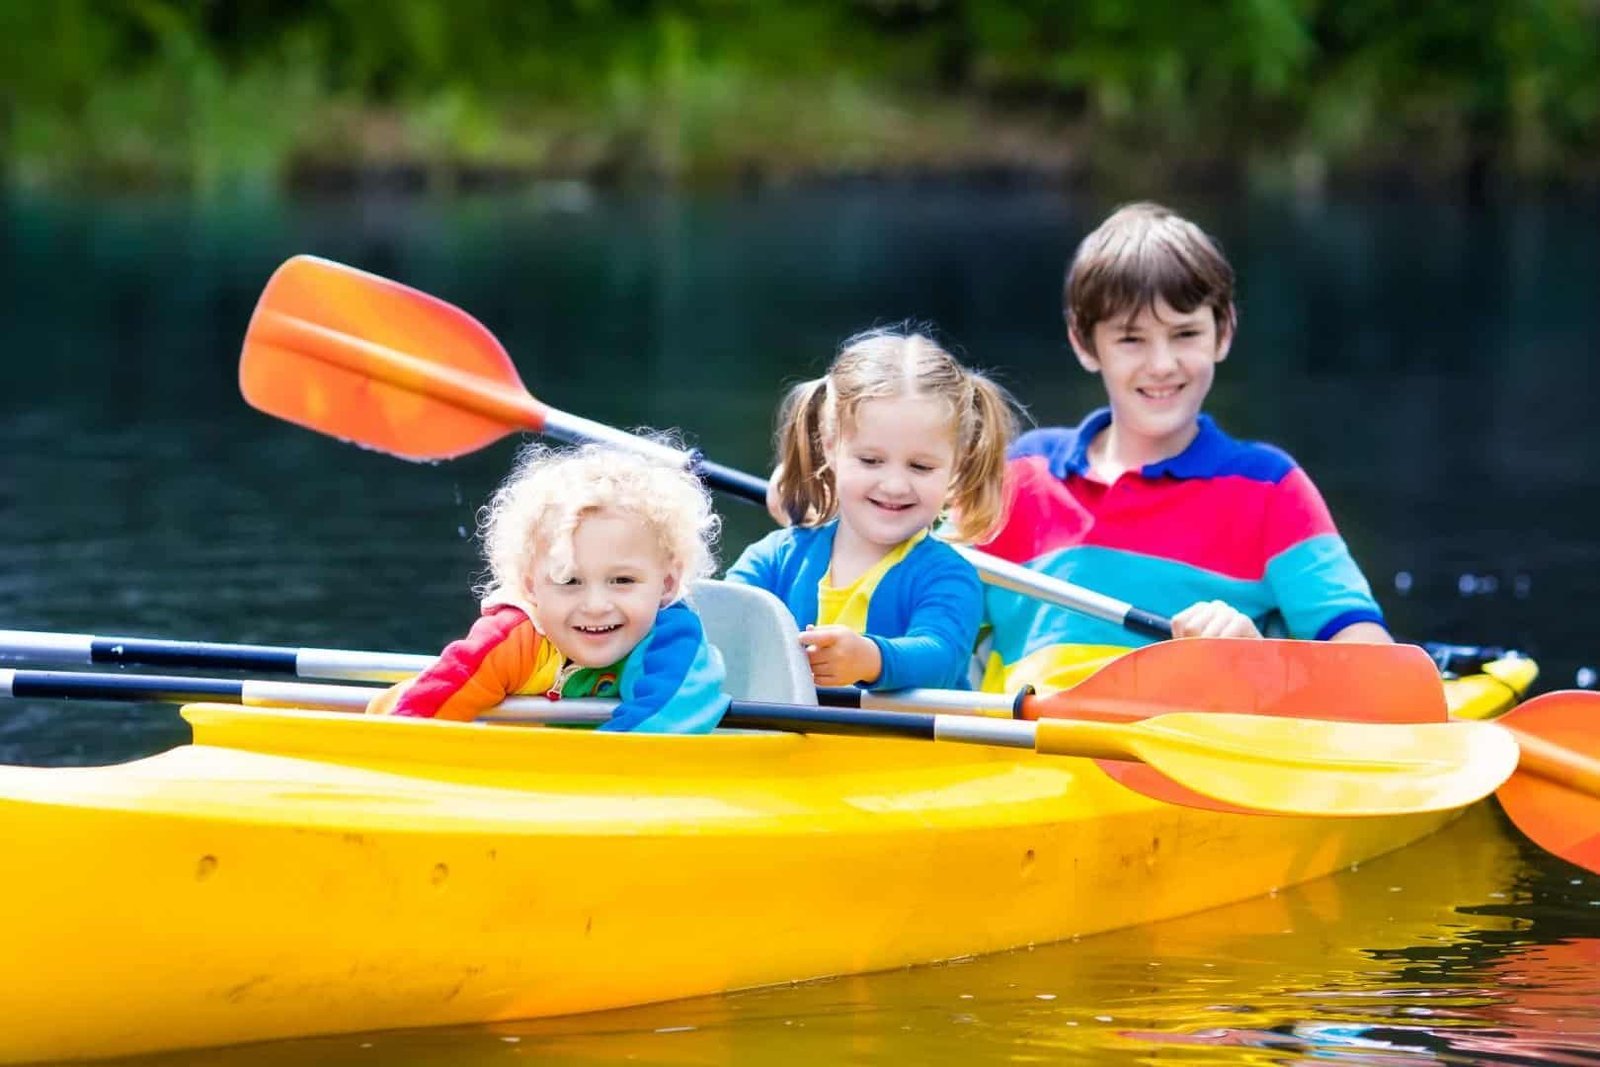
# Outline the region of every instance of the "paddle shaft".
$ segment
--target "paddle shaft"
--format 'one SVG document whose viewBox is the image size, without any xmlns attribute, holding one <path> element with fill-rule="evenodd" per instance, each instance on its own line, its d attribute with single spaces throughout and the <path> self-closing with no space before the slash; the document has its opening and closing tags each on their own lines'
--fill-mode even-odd
<svg viewBox="0 0 1600 1067">
<path fill-rule="evenodd" d="M 427 669 L 435 657 L 408 653 L 374 653 L 337 648 L 290 648 L 278 645 L 228 645 L 219 641 L 168 641 L 145 637 L 97 637 L 92 633 L 54 633 L 49 630 L 0 630 L 0 664 L 42 664 L 73 668 L 82 665 L 116 665 L 120 667 L 177 667 L 188 670 L 238 670 L 297 678 L 339 678 L 352 681 L 398 681 Z M 818 701 L 831 707 L 888 710 L 916 710 L 1011 717 L 1022 699 L 995 693 L 969 693 L 960 689 L 902 689 L 895 694 L 845 687 L 818 689 Z M 130 674 L 130 691 L 139 691 L 139 678 Z M 215 693 L 230 693 L 226 682 Z"/>
<path fill-rule="evenodd" d="M 0 664 L 69 666 L 104 665 L 227 670 L 303 678 L 393 682 L 415 675 L 436 661 L 432 655 L 171 640 L 40 631 L 0 630 Z M 911 689 L 882 694 L 850 687 L 818 689 L 819 703 L 827 706 L 862 709 L 927 711 L 1012 717 L 1023 698 L 955 690 Z M 140 692 L 140 677 L 129 675 L 129 691 Z M 227 695 L 231 683 L 219 680 L 217 693 Z"/>
<path fill-rule="evenodd" d="M 1046 754 L 1145 763 L 1204 798 L 1255 811 L 1307 815 L 1387 815 L 1454 809 L 1492 792 L 1514 772 L 1518 751 L 1509 734 L 1491 723 L 1375 724 L 1338 723 L 1216 713 L 1175 713 L 1132 724 L 1054 718 L 1032 721 L 971 716 L 854 710 L 733 700 L 722 723 L 734 727 L 941 741 L 1027 749 Z M 379 689 L 90 673 L 0 670 L 0 696 L 176 702 L 204 698 L 271 707 L 363 708 Z M 609 702 L 545 701 L 520 697 L 484 716 L 542 721 L 604 720 L 614 705 Z"/>
<path fill-rule="evenodd" d="M 1002 718 L 1061 717 L 1132 721 L 1181 710 L 1233 710 L 1228 702 L 1204 701 L 1202 686 L 1211 674 L 1195 675 L 1192 660 L 1204 642 L 1146 646 L 1126 654 L 1141 683 L 1153 672 L 1167 682 L 1161 699 L 1151 699 L 1149 689 L 1138 689 L 1112 665 L 1075 687 L 1041 697 L 1026 688 L 1011 696 L 954 689 L 902 688 L 887 694 L 848 686 L 818 689 L 818 702 L 832 707 L 980 715 Z M 400 681 L 428 668 L 435 657 L 409 653 L 377 653 L 335 648 L 295 648 L 273 645 L 231 645 L 217 641 L 178 641 L 141 637 L 100 637 L 91 633 L 58 633 L 45 630 L 0 630 L 0 664 L 76 667 L 84 664 L 207 670 L 232 670 L 284 677 L 355 681 Z M 1331 645 L 1259 643 L 1250 647 L 1262 655 L 1250 660 L 1259 674 L 1269 651 L 1293 651 L 1302 687 L 1310 664 L 1298 657 L 1332 655 Z M 1367 656 L 1382 654 L 1390 683 L 1398 686 L 1397 646 L 1377 646 Z M 1290 711 L 1303 718 L 1342 718 L 1324 701 L 1313 707 L 1295 707 Z M 1353 650 L 1340 648 L 1338 656 L 1356 656 Z M 1241 650 L 1229 644 L 1220 650 L 1236 654 Z M 1278 665 L 1279 672 L 1290 672 L 1290 665 Z"/>
<path fill-rule="evenodd" d="M 367 687 L 174 676 L 0 669 L 0 697 L 168 703 L 209 701 L 263 707 L 362 712 L 381 689 Z M 999 719 L 871 710 L 848 710 L 813 706 L 734 700 L 722 723 L 727 727 L 951 741 L 1022 748 L 1035 748 L 1036 724 Z M 585 699 L 552 701 L 541 697 L 511 697 L 483 718 L 488 722 L 597 723 L 609 720 L 617 702 Z M 1119 750 L 1114 740 L 1094 742 L 1097 749 Z M 1095 731 L 1079 731 L 1087 746 Z"/>
<path fill-rule="evenodd" d="M 57 666 L 106 665 L 246 671 L 261 674 L 370 681 L 396 681 L 422 671 L 434 661 L 433 656 L 330 649 L 188 641 L 21 630 L 0 630 L 0 663 L 53 665 Z"/>
</svg>

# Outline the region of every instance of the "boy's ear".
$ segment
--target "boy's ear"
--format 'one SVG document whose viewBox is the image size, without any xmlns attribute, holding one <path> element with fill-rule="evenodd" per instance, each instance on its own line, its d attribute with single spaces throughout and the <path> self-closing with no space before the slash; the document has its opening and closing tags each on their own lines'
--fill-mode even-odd
<svg viewBox="0 0 1600 1067">
<path fill-rule="evenodd" d="M 662 595 L 660 602 L 660 607 L 666 607 L 677 598 L 682 578 L 677 570 L 669 570 L 664 579 Z"/>
<path fill-rule="evenodd" d="M 1230 304 L 1227 325 L 1218 338 L 1217 351 L 1215 362 L 1219 363 L 1225 360 L 1230 351 L 1237 328 L 1237 309 Z"/>
<path fill-rule="evenodd" d="M 1100 364 L 1092 348 L 1092 344 L 1084 339 L 1075 325 L 1069 319 L 1068 324 L 1068 335 L 1071 346 L 1081 366 L 1090 373 L 1100 373 Z"/>
</svg>

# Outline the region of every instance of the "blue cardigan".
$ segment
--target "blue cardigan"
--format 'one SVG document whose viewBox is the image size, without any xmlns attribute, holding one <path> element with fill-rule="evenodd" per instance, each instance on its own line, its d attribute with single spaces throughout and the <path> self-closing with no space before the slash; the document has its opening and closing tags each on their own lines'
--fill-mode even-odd
<svg viewBox="0 0 1600 1067">
<path fill-rule="evenodd" d="M 968 668 L 983 613 L 982 588 L 976 570 L 949 545 L 929 535 L 916 544 L 902 561 L 888 570 L 871 595 L 867 615 L 867 635 L 879 648 L 883 669 L 870 689 L 887 690 L 914 687 L 968 688 Z M 837 520 L 820 527 L 780 529 L 748 547 L 728 570 L 725 579 L 766 589 L 784 601 L 802 629 L 818 620 L 818 584 L 829 572 Z"/>
<path fill-rule="evenodd" d="M 708 642 L 699 616 L 681 600 L 659 610 L 653 628 L 625 660 L 618 685 L 621 701 L 611 719 L 597 727 L 602 731 L 630 731 L 644 733 L 706 733 L 718 726 L 731 701 L 723 691 L 725 671 L 721 653 Z"/>
</svg>

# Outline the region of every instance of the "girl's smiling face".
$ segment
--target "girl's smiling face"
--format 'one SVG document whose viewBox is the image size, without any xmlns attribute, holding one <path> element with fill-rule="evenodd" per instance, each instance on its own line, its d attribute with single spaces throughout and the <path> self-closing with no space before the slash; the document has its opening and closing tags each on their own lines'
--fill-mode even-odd
<svg viewBox="0 0 1600 1067">
<path fill-rule="evenodd" d="M 887 550 L 933 524 L 945 506 L 954 472 L 956 442 L 952 415 L 945 402 L 925 397 L 897 397 L 866 400 L 857 405 L 852 423 L 824 451 L 835 478 L 842 530 L 863 542 Z"/>
<path fill-rule="evenodd" d="M 1199 413 L 1214 379 L 1215 366 L 1227 356 L 1232 337 L 1228 334 L 1219 335 L 1213 308 L 1203 305 L 1183 314 L 1158 297 L 1152 306 L 1095 323 L 1092 333 L 1092 349 L 1074 332 L 1070 338 L 1079 361 L 1088 371 L 1102 375 L 1113 416 L 1112 428 L 1121 451 L 1147 463 L 1179 454 L 1197 434 Z"/>
</svg>

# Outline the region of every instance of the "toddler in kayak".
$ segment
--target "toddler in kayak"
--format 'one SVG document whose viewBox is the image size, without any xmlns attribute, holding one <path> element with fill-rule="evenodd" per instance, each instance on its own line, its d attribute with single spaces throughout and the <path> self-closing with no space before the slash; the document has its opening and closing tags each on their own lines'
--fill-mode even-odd
<svg viewBox="0 0 1600 1067">
<path fill-rule="evenodd" d="M 767 589 L 783 600 L 804 630 L 801 641 L 818 685 L 864 685 L 875 689 L 967 687 L 967 671 L 982 615 L 982 592 L 976 572 L 941 536 L 963 543 L 985 535 L 1001 519 L 1003 458 L 1016 424 L 1008 394 L 981 374 L 964 368 L 947 352 L 921 333 L 878 329 L 847 340 L 826 375 L 793 388 L 780 410 L 772 504 L 794 524 L 750 546 L 729 569 L 725 578 Z M 929 532 L 947 508 L 954 516 L 947 530 Z"/>
<path fill-rule="evenodd" d="M 1237 325 L 1233 270 L 1214 241 L 1193 223 L 1158 205 L 1139 202 L 1116 211 L 1080 243 L 1065 279 L 1064 310 L 1069 341 L 1081 366 L 1102 379 L 1109 403 L 1072 428 L 1040 428 L 1023 435 L 1009 452 L 1006 520 L 984 550 L 1173 619 L 1174 636 L 1259 637 L 1268 625 L 1292 637 L 1388 642 L 1382 614 L 1313 482 L 1288 454 L 1269 445 L 1234 440 L 1201 411 L 1217 368 L 1229 353 Z M 1025 684 L 1055 690 L 1081 676 L 1080 653 L 1065 650 L 1069 644 L 1132 645 L 1141 641 L 1116 626 L 996 588 L 985 591 L 993 644 L 984 688 L 1009 692 Z"/>
<path fill-rule="evenodd" d="M 447 646 L 432 667 L 374 699 L 369 712 L 470 721 L 513 694 L 544 694 L 552 697 L 617 696 L 621 704 L 600 730 L 696 734 L 714 729 L 728 706 L 721 655 L 707 642 L 699 616 L 682 600 L 688 583 L 712 572 L 711 546 L 720 527 L 707 493 L 692 473 L 606 445 L 560 450 L 528 447 L 482 513 L 480 533 L 489 570 L 479 619 L 465 637 Z"/>
</svg>

